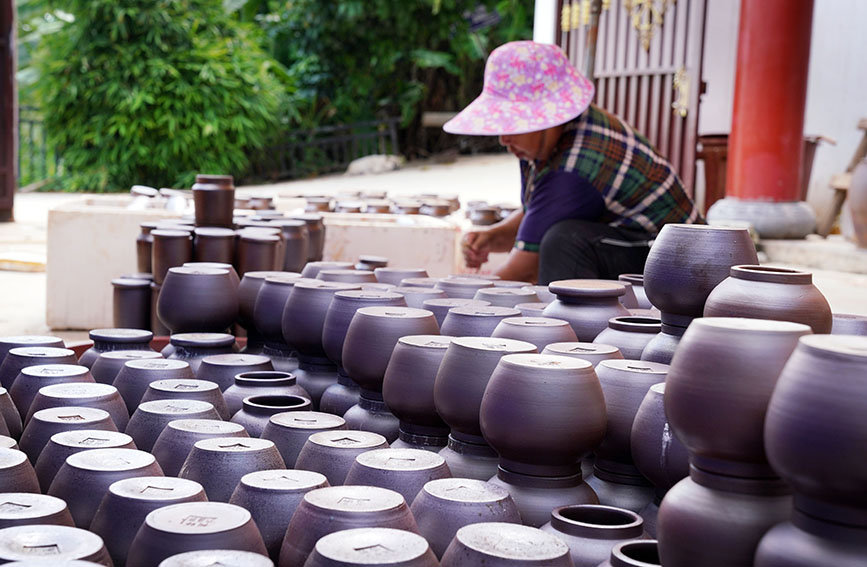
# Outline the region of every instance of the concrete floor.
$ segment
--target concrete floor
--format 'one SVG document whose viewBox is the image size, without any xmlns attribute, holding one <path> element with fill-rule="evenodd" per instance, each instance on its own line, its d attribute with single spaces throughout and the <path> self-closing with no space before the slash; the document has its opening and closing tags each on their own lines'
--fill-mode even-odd
<svg viewBox="0 0 867 567">
<path fill-rule="evenodd" d="M 313 179 L 239 188 L 240 192 L 287 195 L 329 193 L 360 190 L 383 190 L 394 196 L 423 193 L 458 194 L 463 201 L 478 199 L 494 202 L 518 202 L 519 172 L 515 159 L 508 155 L 463 157 L 451 164 L 416 163 L 397 171 L 359 176 L 330 175 Z M 54 334 L 68 340 L 79 340 L 87 337 L 86 331 L 51 331 L 45 323 L 45 304 L 46 280 L 44 271 L 25 272 L 3 270 L 3 259 L 11 257 L 13 267 L 40 269 L 45 257 L 48 209 L 68 201 L 82 198 L 81 194 L 30 193 L 16 195 L 14 223 L 0 223 L 0 336 L 23 334 Z M 815 284 L 826 296 L 835 312 L 867 314 L 867 274 L 851 272 L 862 271 L 850 263 L 831 270 L 806 268 L 813 271 Z M 823 265 L 812 260 L 829 256 L 832 250 L 845 254 L 860 266 L 862 261 L 867 262 L 867 253 L 838 238 L 830 241 L 807 240 L 789 244 L 774 242 L 777 249 L 794 246 L 798 252 L 797 259 L 805 264 Z"/>
</svg>

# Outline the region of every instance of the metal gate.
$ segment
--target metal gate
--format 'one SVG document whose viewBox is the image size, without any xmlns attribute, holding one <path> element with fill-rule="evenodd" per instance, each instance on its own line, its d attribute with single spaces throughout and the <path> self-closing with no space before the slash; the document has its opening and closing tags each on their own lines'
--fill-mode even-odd
<svg viewBox="0 0 867 567">
<path fill-rule="evenodd" d="M 12 220 L 14 194 L 17 183 L 16 171 L 17 167 L 17 114 L 16 110 L 17 102 L 15 78 L 15 12 L 13 0 L 0 0 L 0 139 L 0 199 L 0 221 Z"/>
<path fill-rule="evenodd" d="M 670 160 L 691 195 L 694 190 L 699 98 L 703 87 L 701 82 L 706 0 L 560 0 L 559 43 L 574 64 L 594 80 L 597 90 L 594 103 L 619 116 L 648 138 L 661 154 Z"/>
</svg>

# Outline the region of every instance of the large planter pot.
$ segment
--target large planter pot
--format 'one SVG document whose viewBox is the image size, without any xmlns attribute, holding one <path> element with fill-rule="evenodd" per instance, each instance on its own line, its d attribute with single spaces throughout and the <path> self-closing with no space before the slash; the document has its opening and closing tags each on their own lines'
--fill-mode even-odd
<svg viewBox="0 0 867 567">
<path fill-rule="evenodd" d="M 609 558 L 612 550 L 617 544 L 626 541 L 646 538 L 641 517 L 628 510 L 608 506 L 594 505 L 575 505 L 555 508 L 551 513 L 551 521 L 540 529 L 557 536 L 568 545 L 575 567 L 596 567 Z"/>
<path fill-rule="evenodd" d="M 608 327 L 601 332 L 593 341 L 595 343 L 611 345 L 619 348 L 625 359 L 639 360 L 648 343 L 663 329 L 660 319 L 645 317 L 627 316 L 629 317 L 615 317 L 608 321 Z"/>
<path fill-rule="evenodd" d="M 309 394 L 301 387 L 297 385 L 297 381 L 294 375 L 287 372 L 271 371 L 253 371 L 236 374 L 234 378 L 234 384 L 225 391 L 224 395 L 229 413 L 233 415 L 242 409 L 244 399 L 252 396 L 283 395 L 289 395 L 310 398 Z"/>
<path fill-rule="evenodd" d="M 443 457 L 429 451 L 414 449 L 386 448 L 366 452 L 357 456 L 346 477 L 345 485 L 377 486 L 393 490 L 401 494 L 407 503 L 411 503 L 422 488 L 428 481 L 453 477 Z"/>
<path fill-rule="evenodd" d="M 812 283 L 812 273 L 803 271 L 754 265 L 739 265 L 731 268 L 729 277 L 721 282 L 708 296 L 704 310 L 704 317 L 742 317 L 789 321 L 809 325 L 815 334 L 831 333 L 832 325 L 831 308 L 826 298 Z"/>
<path fill-rule="evenodd" d="M 760 543 L 755 556 L 755 567 L 811 567 L 821 565 L 832 565 L 836 567 L 857 567 L 862 566 L 867 555 L 867 528 L 845 525 L 830 521 L 824 521 L 801 513 L 796 509 L 790 522 L 779 524 L 766 533 Z"/>
<path fill-rule="evenodd" d="M 157 313 L 160 319 L 172 333 L 197 332 L 222 332 L 235 322 L 238 314 L 238 286 L 227 269 L 215 269 L 175 267 L 169 269 L 160 291 L 157 307 Z"/>
<path fill-rule="evenodd" d="M 520 311 L 511 307 L 489 306 L 482 307 L 474 306 L 456 307 L 450 310 L 444 318 L 440 332 L 445 335 L 459 337 L 489 337 L 503 319 L 520 316 Z"/>
<path fill-rule="evenodd" d="M 202 359 L 197 378 L 203 380 L 207 380 L 218 384 L 221 390 L 226 393 L 237 383 L 236 379 L 238 375 L 254 372 L 263 372 L 268 373 L 274 370 L 271 360 L 266 356 L 247 354 L 237 354 L 233 353 L 209 356 Z M 239 399 L 236 404 L 234 398 L 232 404 L 229 408 L 231 414 L 241 408 Z M 280 373 L 285 376 L 289 373 Z"/>
<path fill-rule="evenodd" d="M 196 442 L 203 439 L 236 437 L 245 438 L 250 436 L 240 424 L 212 419 L 176 419 L 168 423 L 155 441 L 151 452 L 167 476 L 177 476 L 186 459 Z"/>
<path fill-rule="evenodd" d="M 357 528 L 326 535 L 317 542 L 304 567 L 350 567 L 398 565 L 405 567 L 440 567 L 438 562 L 425 538 L 408 531 L 385 528 Z M 376 563 L 371 563 L 369 548 L 377 549 Z"/>
<path fill-rule="evenodd" d="M 543 311 L 544 316 L 568 321 L 572 326 L 580 342 L 592 342 L 598 334 L 606 328 L 611 318 L 629 315 L 629 311 L 618 300 L 625 292 L 624 285 L 615 281 L 599 280 L 582 280 L 565 280 L 552 282 L 548 289 L 556 295 L 556 299 Z"/>
<path fill-rule="evenodd" d="M 507 338 L 525 341 L 534 344 L 540 353 L 548 345 L 553 343 L 572 342 L 577 341 L 577 337 L 570 323 L 564 320 L 545 317 L 511 317 L 501 320 L 490 336 L 497 338 Z"/>
<path fill-rule="evenodd" d="M 47 492 L 57 473 L 70 455 L 92 449 L 116 448 L 135 449 L 136 447 L 131 437 L 125 434 L 114 431 L 94 430 L 75 430 L 58 433 L 53 435 L 40 454 L 35 464 L 34 468 L 43 492 Z"/>
<path fill-rule="evenodd" d="M 560 539 L 553 535 L 535 528 L 507 523 L 478 523 L 463 527 L 457 531 L 454 539 L 444 554 L 441 563 L 442 567 L 473 567 L 483 565 L 487 567 L 516 567 L 520 566 L 549 567 L 571 567 L 573 564 L 568 546 Z M 508 546 L 502 544 L 506 541 L 510 542 Z"/>
<path fill-rule="evenodd" d="M 295 411 L 308 411 L 312 408 L 309 398 L 293 395 L 260 395 L 245 398 L 242 403 L 242 408 L 232 416 L 231 421 L 242 425 L 252 437 L 260 437 L 271 417 L 279 413 Z"/>
<path fill-rule="evenodd" d="M 275 443 L 282 456 L 287 467 L 294 468 L 302 447 L 310 436 L 318 432 L 340 430 L 346 429 L 345 420 L 338 416 L 322 412 L 302 411 L 295 411 L 281 413 L 271 416 L 262 433 L 261 438 L 270 440 Z"/>
<path fill-rule="evenodd" d="M 625 358 L 616 346 L 593 343 L 579 342 L 562 342 L 560 343 L 553 343 L 546 346 L 540 353 L 563 356 L 567 356 L 584 359 L 596 366 L 603 360 L 616 360 Z"/>
<path fill-rule="evenodd" d="M 77 363 L 90 369 L 101 353 L 116 350 L 151 350 L 149 344 L 153 337 L 153 333 L 147 330 L 139 329 L 115 328 L 111 329 L 94 329 L 89 332 L 89 337 L 93 342 L 93 346 L 82 354 Z"/>
<path fill-rule="evenodd" d="M 226 438 L 209 438 L 195 442 L 177 477 L 193 480 L 201 484 L 206 492 L 209 501 L 228 502 L 235 488 L 243 476 L 252 472 L 267 470 L 284 469 L 285 465 L 273 442 L 262 439 L 230 437 Z"/>
<path fill-rule="evenodd" d="M 683 338 L 670 368 L 666 382 L 665 411 L 674 432 L 690 452 L 692 465 L 709 472 L 739 477 L 767 478 L 776 476 L 765 456 L 763 436 L 767 407 L 781 371 L 797 345 L 799 338 L 810 333 L 809 326 L 790 322 L 732 318 L 701 318 L 693 321 Z"/>
</svg>

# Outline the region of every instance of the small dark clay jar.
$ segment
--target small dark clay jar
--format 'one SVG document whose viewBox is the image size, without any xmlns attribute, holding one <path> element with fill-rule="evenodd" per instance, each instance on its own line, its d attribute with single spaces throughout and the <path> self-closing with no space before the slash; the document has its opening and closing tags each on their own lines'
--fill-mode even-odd
<svg viewBox="0 0 867 567">
<path fill-rule="evenodd" d="M 198 174 L 192 187 L 192 191 L 195 211 L 195 225 L 199 227 L 217 227 L 232 228 L 235 192 L 233 176 L 227 175 Z"/>
<path fill-rule="evenodd" d="M 153 281 L 161 286 L 170 268 L 182 266 L 185 262 L 189 262 L 193 259 L 192 236 L 190 231 L 159 229 L 150 232 L 153 238 L 152 261 Z"/>
<path fill-rule="evenodd" d="M 98 356 L 104 352 L 116 350 L 151 350 L 150 342 L 153 338 L 153 332 L 140 328 L 113 328 L 109 329 L 94 329 L 89 332 L 89 337 L 93 342 L 93 346 L 82 354 L 77 363 L 90 369 Z"/>
<path fill-rule="evenodd" d="M 543 312 L 544 316 L 569 321 L 575 331 L 579 341 L 590 342 L 608 326 L 609 319 L 629 315 L 629 311 L 618 300 L 625 292 L 624 285 L 616 281 L 579 279 L 552 282 L 549 286 L 549 290 L 556 294 L 556 298 Z"/>
<path fill-rule="evenodd" d="M 129 278 L 116 278 L 111 281 L 113 288 L 113 324 L 117 327 L 151 330 L 151 318 L 152 282 L 148 280 Z"/>
<path fill-rule="evenodd" d="M 232 264 L 235 257 L 235 244 L 236 236 L 234 231 L 229 228 L 209 227 L 199 227 L 194 230 L 194 260 L 197 262 L 215 262 Z"/>
</svg>

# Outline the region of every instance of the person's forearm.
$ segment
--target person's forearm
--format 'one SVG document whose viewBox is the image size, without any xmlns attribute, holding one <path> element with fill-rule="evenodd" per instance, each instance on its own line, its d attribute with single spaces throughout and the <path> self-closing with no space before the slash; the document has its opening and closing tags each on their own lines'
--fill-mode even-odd
<svg viewBox="0 0 867 567">
<path fill-rule="evenodd" d="M 505 264 L 495 271 L 495 275 L 505 280 L 510 280 L 525 281 L 535 283 L 538 279 L 538 254 L 514 249 L 513 248 Z"/>
<path fill-rule="evenodd" d="M 505 219 L 493 225 L 488 229 L 491 233 L 490 247 L 492 252 L 508 252 L 513 248 L 515 239 L 524 214 L 520 209 L 515 211 Z"/>
</svg>

